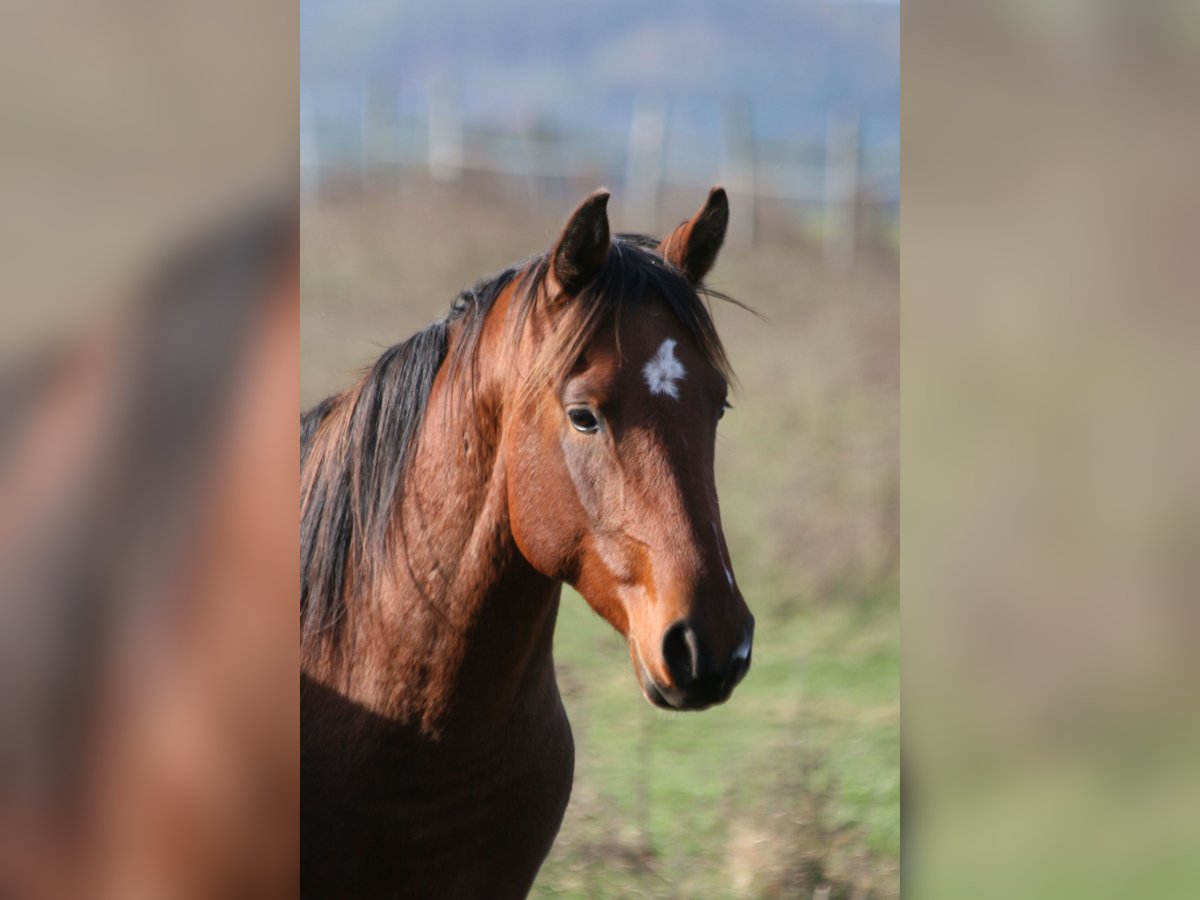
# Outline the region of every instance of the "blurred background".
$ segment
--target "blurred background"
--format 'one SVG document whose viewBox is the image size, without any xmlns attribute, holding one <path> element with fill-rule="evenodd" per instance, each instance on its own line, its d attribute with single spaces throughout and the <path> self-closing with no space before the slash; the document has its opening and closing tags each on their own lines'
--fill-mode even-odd
<svg viewBox="0 0 1200 900">
<path fill-rule="evenodd" d="M 607 897 L 894 897 L 899 894 L 899 269 L 896 250 L 899 191 L 899 7 L 879 2 L 520 3 L 351 4 L 306 0 L 301 5 L 301 400 L 305 407 L 349 385 L 380 352 L 443 313 L 457 292 L 481 276 L 549 247 L 570 210 L 591 189 L 609 187 L 613 228 L 662 234 L 697 209 L 714 182 L 729 189 L 732 215 L 728 240 L 709 284 L 752 306 L 766 321 L 731 307 L 714 310 L 741 385 L 719 432 L 717 481 L 734 568 L 758 622 L 754 669 L 732 703 L 700 715 L 666 715 L 641 699 L 620 638 L 569 590 L 560 613 L 554 659 L 578 747 L 574 791 L 562 830 L 536 884 L 534 896 Z"/>
<path fill-rule="evenodd" d="M 1200 427 L 1196 398 L 1200 304 L 1200 180 L 1191 173 L 1200 152 L 1200 4 L 1175 0 L 1019 0 L 990 4 L 919 0 L 904 6 L 903 413 L 905 892 L 923 898 L 1195 898 L 1200 881 L 1196 812 L 1200 792 L 1200 653 Z"/>
<path fill-rule="evenodd" d="M 643 231 L 666 226 L 671 198 L 690 199 L 719 179 L 740 202 L 734 237 L 747 243 L 764 233 L 794 225 L 827 238 L 836 263 L 851 264 L 857 225 L 874 237 L 895 223 L 899 197 L 899 5 L 875 2 L 641 3 L 629 0 L 569 10 L 546 0 L 526 0 L 501 6 L 460 0 L 423 8 L 403 3 L 352 4 L 307 0 L 301 4 L 301 188 L 306 201 L 389 192 L 416 178 L 444 183 L 492 184 L 516 205 L 556 220 L 582 184 L 604 183 L 617 191 L 625 215 Z"/>
<path fill-rule="evenodd" d="M 0 480 L 0 896 L 16 899 L 294 897 L 298 891 L 299 719 L 295 602 L 297 549 L 299 308 L 296 220 L 298 84 L 297 10 L 289 3 L 62 2 L 6 5 L 0 16 Z"/>
</svg>

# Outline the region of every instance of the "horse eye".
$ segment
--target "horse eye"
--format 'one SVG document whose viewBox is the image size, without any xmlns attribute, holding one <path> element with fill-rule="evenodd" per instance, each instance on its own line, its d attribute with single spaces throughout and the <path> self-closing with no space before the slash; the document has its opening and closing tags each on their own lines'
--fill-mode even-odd
<svg viewBox="0 0 1200 900">
<path fill-rule="evenodd" d="M 568 416 L 574 428 L 579 431 L 585 433 L 593 433 L 599 430 L 599 423 L 595 415 L 589 410 L 585 408 L 573 408 L 568 411 Z"/>
<path fill-rule="evenodd" d="M 728 410 L 732 410 L 733 406 L 727 400 L 723 400 L 719 411 L 718 418 L 719 419 L 723 418 L 726 411 Z"/>
</svg>

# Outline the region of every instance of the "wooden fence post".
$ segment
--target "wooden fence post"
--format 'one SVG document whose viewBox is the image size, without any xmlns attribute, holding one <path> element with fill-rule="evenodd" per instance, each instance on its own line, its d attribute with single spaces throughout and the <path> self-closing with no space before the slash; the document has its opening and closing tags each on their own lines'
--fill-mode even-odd
<svg viewBox="0 0 1200 900">
<path fill-rule="evenodd" d="M 656 233 L 660 199 L 667 123 L 667 108 L 664 101 L 640 98 L 635 104 L 631 120 L 624 194 L 621 200 L 625 225 L 628 229 Z"/>
<path fill-rule="evenodd" d="M 302 100 L 300 112 L 300 164 L 301 168 L 300 179 L 301 201 L 307 203 L 319 200 L 321 177 L 320 167 L 321 163 L 319 143 L 320 135 L 313 105 L 310 101 Z"/>
<path fill-rule="evenodd" d="M 464 155 L 462 123 L 451 92 L 446 86 L 439 86 L 430 91 L 429 108 L 427 160 L 429 172 L 434 179 L 440 181 L 457 181 L 464 164 Z"/>
<path fill-rule="evenodd" d="M 825 167 L 825 225 L 824 258 L 827 264 L 837 270 L 846 271 L 853 266 L 856 254 L 857 226 L 856 218 L 860 173 L 860 150 L 859 123 L 856 115 L 836 115 L 829 118 Z"/>
<path fill-rule="evenodd" d="M 757 235 L 757 170 L 751 106 L 746 100 L 727 104 L 725 116 L 725 134 L 722 182 L 730 196 L 731 214 L 725 241 L 731 244 L 745 246 L 753 243 Z"/>
<path fill-rule="evenodd" d="M 373 161 L 372 152 L 374 137 L 371 103 L 371 83 L 364 80 L 360 89 L 359 158 L 358 162 L 359 174 L 359 188 L 361 193 L 366 193 L 369 187 Z"/>
</svg>

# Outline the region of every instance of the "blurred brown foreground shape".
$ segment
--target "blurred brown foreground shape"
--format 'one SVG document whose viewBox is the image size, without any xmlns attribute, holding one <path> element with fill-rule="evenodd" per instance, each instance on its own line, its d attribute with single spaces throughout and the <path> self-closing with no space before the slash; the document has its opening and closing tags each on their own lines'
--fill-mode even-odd
<svg viewBox="0 0 1200 900">
<path fill-rule="evenodd" d="M 182 239 L 122 311 L 0 369 L 0 898 L 294 897 L 298 891 L 298 703 L 295 612 L 298 427 L 294 398 L 298 360 L 298 241 L 294 206 L 265 204 Z"/>
</svg>

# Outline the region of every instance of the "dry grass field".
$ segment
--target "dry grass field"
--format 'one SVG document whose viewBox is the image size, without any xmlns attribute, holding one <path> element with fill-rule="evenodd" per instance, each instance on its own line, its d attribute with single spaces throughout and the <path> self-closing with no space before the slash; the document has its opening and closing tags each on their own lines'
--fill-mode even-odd
<svg viewBox="0 0 1200 900">
<path fill-rule="evenodd" d="M 899 893 L 899 266 L 886 248 L 866 246 L 852 272 L 831 273 L 806 235 L 768 218 L 754 247 L 727 247 L 709 281 L 762 313 L 765 321 L 729 306 L 714 311 L 741 385 L 719 431 L 717 481 L 734 568 L 758 623 L 753 670 L 728 705 L 704 713 L 668 715 L 651 709 L 640 697 L 621 640 L 570 591 L 565 592 L 556 639 L 556 666 L 578 745 L 575 788 L 562 831 L 533 891 L 542 897 L 809 897 L 824 884 L 835 898 L 896 897 Z M 575 200 L 595 185 L 562 192 L 562 203 L 486 185 L 402 184 L 379 197 L 331 199 L 302 211 L 302 405 L 344 387 L 385 348 L 441 314 L 461 287 L 550 245 Z M 682 220 L 703 197 L 664 202 L 663 222 Z M 619 193 L 610 204 L 616 230 L 643 230 L 622 219 Z"/>
</svg>

